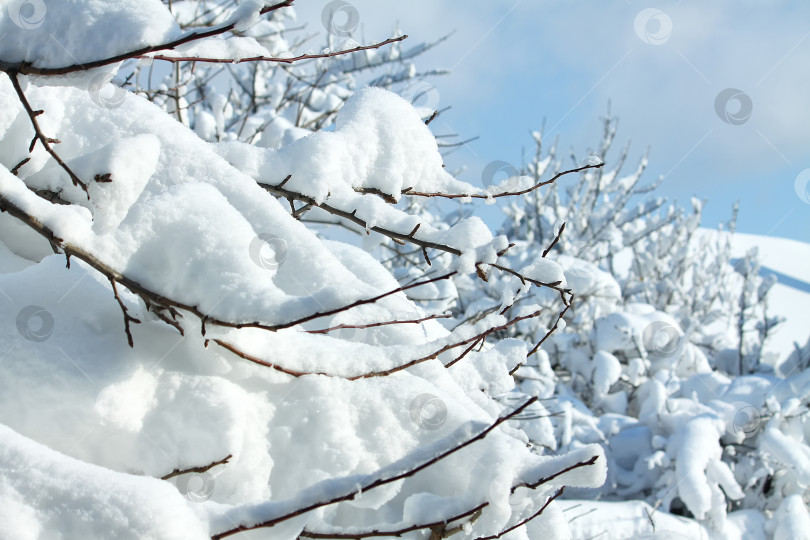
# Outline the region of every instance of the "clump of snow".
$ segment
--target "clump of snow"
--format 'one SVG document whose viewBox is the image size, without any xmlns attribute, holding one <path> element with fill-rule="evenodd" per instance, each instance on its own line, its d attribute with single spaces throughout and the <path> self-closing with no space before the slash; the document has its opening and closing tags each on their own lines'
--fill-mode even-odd
<svg viewBox="0 0 810 540">
<path fill-rule="evenodd" d="M 201 522 L 188 501 L 171 485 L 160 480 L 112 471 L 106 468 L 79 461 L 31 440 L 0 424 L 0 494 L 3 534 L 16 538 L 68 538 L 114 536 L 118 538 L 130 538 L 203 539 L 210 538 L 210 532 L 205 523 Z"/>
<path fill-rule="evenodd" d="M 0 7 L 0 60 L 11 63 L 26 62 L 40 68 L 57 68 L 104 59 L 148 46 L 164 43 L 179 36 L 180 31 L 174 19 L 160 0 L 64 0 L 59 2 L 0 0 Z M 51 85 L 55 79 L 42 77 L 39 82 Z"/>
</svg>

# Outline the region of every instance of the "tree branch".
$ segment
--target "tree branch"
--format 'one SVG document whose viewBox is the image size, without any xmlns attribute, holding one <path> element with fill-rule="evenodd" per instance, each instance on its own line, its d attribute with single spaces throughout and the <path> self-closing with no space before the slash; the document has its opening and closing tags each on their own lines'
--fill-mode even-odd
<svg viewBox="0 0 810 540">
<path fill-rule="evenodd" d="M 240 59 L 234 59 L 226 58 L 222 59 L 201 57 L 176 57 L 163 55 L 139 56 L 139 58 L 145 58 L 176 63 L 179 62 L 197 62 L 227 64 L 237 64 L 247 62 L 267 62 L 284 63 L 289 64 L 303 60 L 329 58 L 353 53 L 367 50 L 378 49 L 386 45 L 402 41 L 408 38 L 407 34 L 399 37 L 389 38 L 384 41 L 375 43 L 370 45 L 359 46 L 349 49 L 316 54 L 303 54 L 293 57 L 286 58 L 259 56 Z"/>
<path fill-rule="evenodd" d="M 171 50 L 183 44 L 219 35 L 232 30 L 236 27 L 236 22 L 202 31 L 192 32 L 178 39 L 158 45 L 151 45 L 110 57 L 84 63 L 79 63 L 68 66 L 56 68 L 38 68 L 28 62 L 12 63 L 0 61 L 0 71 L 4 71 L 9 73 L 14 72 L 26 75 L 33 75 L 48 76 L 63 75 L 105 66 L 131 59 L 140 57 L 149 53 L 164 50 Z M 274 5 L 260 9 L 260 15 L 285 7 L 291 6 L 295 0 L 286 0 Z"/>
<path fill-rule="evenodd" d="M 374 537 L 398 537 L 409 532 L 425 529 L 432 529 L 444 528 L 449 524 L 469 516 L 473 516 L 465 523 L 472 523 L 476 521 L 481 514 L 482 510 L 490 503 L 485 502 L 465 512 L 450 517 L 444 520 L 431 523 L 419 524 L 395 530 L 385 531 L 375 530 L 356 533 L 324 532 L 313 531 L 305 529 L 300 535 L 300 537 L 321 539 L 358 539 Z"/>
<path fill-rule="evenodd" d="M 24 108 L 36 133 L 29 147 L 29 153 L 32 152 L 37 141 L 39 141 L 45 149 L 69 176 L 74 186 L 78 186 L 83 189 L 89 198 L 88 186 L 76 175 L 53 149 L 51 145 L 61 142 L 57 139 L 46 137 L 42 131 L 36 118 L 45 111 L 40 110 L 34 111 L 27 99 L 22 89 L 18 79 L 19 75 L 15 72 L 9 72 L 8 75 L 20 101 Z M 15 169 L 17 169 L 25 162 L 21 162 Z"/>
<path fill-rule="evenodd" d="M 520 414 L 523 410 L 536 401 L 537 397 L 532 397 L 516 409 L 506 415 L 499 418 L 479 433 L 463 442 L 450 448 L 406 471 L 388 476 L 381 476 L 347 492 L 324 500 L 312 503 L 277 517 L 251 525 L 241 525 L 237 527 L 212 536 L 212 540 L 218 540 L 245 531 L 271 527 L 286 520 L 305 514 L 315 509 L 352 499 L 360 492 L 364 493 L 376 488 L 414 475 L 472 444 L 477 441 L 481 440 L 503 423 Z"/>
<path fill-rule="evenodd" d="M 550 179 L 536 184 L 526 189 L 517 191 L 499 193 L 490 195 L 484 194 L 451 194 L 439 192 L 419 192 L 408 189 L 401 192 L 403 195 L 427 197 L 434 197 L 452 199 L 472 198 L 479 199 L 491 199 L 523 195 L 534 191 L 543 186 L 551 184 L 561 177 L 569 174 L 583 171 L 589 169 L 597 169 L 603 167 L 604 163 L 593 165 L 587 165 L 557 173 L 557 174 Z"/>
<path fill-rule="evenodd" d="M 564 486 L 559 488 L 555 494 L 550 497 L 540 509 L 529 517 L 524 519 L 495 535 L 475 538 L 475 540 L 493 540 L 499 538 L 520 527 L 542 514 L 549 505 L 562 494 L 564 490 Z"/>
<path fill-rule="evenodd" d="M 213 462 L 205 466 L 193 467 L 185 469 L 175 469 L 170 473 L 160 478 L 163 480 L 168 480 L 174 477 L 190 473 L 198 473 L 198 474 L 206 472 L 216 466 L 226 464 L 233 456 L 230 454 L 221 460 Z"/>
</svg>

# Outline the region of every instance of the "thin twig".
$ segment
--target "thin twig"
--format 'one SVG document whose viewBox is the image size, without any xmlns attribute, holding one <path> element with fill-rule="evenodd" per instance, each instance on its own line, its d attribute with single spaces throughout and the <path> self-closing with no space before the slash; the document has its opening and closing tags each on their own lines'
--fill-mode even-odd
<svg viewBox="0 0 810 540">
<path fill-rule="evenodd" d="M 203 31 L 193 32 L 172 41 L 156 45 L 152 45 L 103 59 L 56 68 L 38 68 L 28 62 L 11 63 L 0 61 L 0 70 L 10 73 L 14 72 L 26 75 L 31 74 L 45 76 L 63 75 L 105 66 L 140 57 L 153 52 L 173 49 L 184 44 L 222 34 L 232 30 L 236 27 L 236 22 Z M 292 6 L 294 0 L 285 0 L 280 3 L 262 8 L 258 14 L 262 15 L 284 7 Z"/>
<path fill-rule="evenodd" d="M 556 236 L 548 247 L 542 252 L 542 257 L 545 258 L 548 254 L 559 241 L 564 230 L 566 225 L 565 221 L 561 226 Z"/>
<path fill-rule="evenodd" d="M 365 329 L 384 326 L 404 324 L 418 324 L 430 320 L 449 318 L 452 316 L 448 315 L 432 315 L 421 318 L 409 320 L 399 320 L 352 325 L 343 324 L 328 328 L 319 330 L 308 330 L 307 333 L 320 334 L 325 334 L 333 331 L 345 329 Z"/>
<path fill-rule="evenodd" d="M 535 346 L 531 350 L 527 355 L 527 359 L 528 358 L 535 354 L 546 340 L 557 330 L 559 323 L 563 318 L 566 313 L 571 306 L 570 301 L 568 302 L 558 316 L 553 326 Z M 573 300 L 573 293 L 570 299 Z M 517 370 L 517 366 L 513 371 L 513 372 Z"/>
<path fill-rule="evenodd" d="M 45 111 L 40 110 L 34 111 L 27 99 L 18 80 L 19 74 L 14 72 L 9 72 L 8 74 L 15 91 L 29 118 L 35 132 L 35 135 L 29 147 L 29 153 L 32 152 L 37 141 L 41 143 L 44 148 L 54 159 L 69 176 L 74 186 L 78 186 L 83 189 L 89 198 L 88 186 L 76 175 L 53 149 L 51 145 L 61 142 L 57 139 L 46 137 L 42 131 L 36 118 Z M 20 163 L 16 168 L 25 163 Z"/>
<path fill-rule="evenodd" d="M 594 169 L 603 167 L 604 163 L 592 165 L 586 165 L 576 168 L 564 171 L 558 173 L 550 179 L 542 182 L 539 182 L 532 186 L 523 190 L 499 193 L 495 194 L 452 194 L 437 192 L 419 192 L 411 190 L 402 191 L 403 195 L 426 197 L 434 197 L 452 199 L 463 199 L 467 198 L 486 199 L 491 199 L 523 195 L 534 191 L 543 186 L 551 184 L 561 177 L 569 174 L 583 171 L 589 169 Z"/>
<path fill-rule="evenodd" d="M 237 527 L 212 536 L 212 540 L 218 540 L 244 531 L 270 527 L 287 520 L 307 513 L 318 508 L 353 499 L 360 492 L 365 493 L 376 488 L 414 475 L 445 459 L 451 455 L 476 442 L 483 439 L 500 425 L 519 414 L 527 407 L 536 401 L 536 397 L 532 397 L 516 409 L 506 415 L 499 418 L 475 436 L 442 452 L 435 456 L 404 472 L 385 477 L 380 477 L 359 487 L 355 487 L 348 492 L 305 506 L 271 519 L 251 525 L 241 525 Z"/>
<path fill-rule="evenodd" d="M 406 533 L 424 529 L 435 529 L 440 527 L 444 527 L 448 524 L 472 515 L 470 520 L 464 523 L 474 523 L 480 515 L 482 511 L 489 503 L 484 502 L 472 509 L 444 520 L 431 523 L 419 524 L 395 530 L 385 531 L 379 530 L 351 533 L 344 533 L 334 532 L 332 533 L 313 531 L 306 529 L 298 536 L 303 537 L 321 539 L 358 539 L 374 537 L 399 537 Z"/>
<path fill-rule="evenodd" d="M 386 40 L 369 45 L 359 46 L 349 49 L 316 54 L 302 54 L 297 56 L 285 58 L 283 57 L 275 57 L 259 56 L 236 59 L 226 58 L 222 59 L 202 57 L 176 57 L 163 55 L 141 56 L 138 58 L 145 58 L 170 62 L 196 62 L 230 64 L 237 64 L 247 62 L 265 62 L 284 63 L 288 64 L 304 60 L 328 58 L 344 55 L 367 50 L 378 49 L 386 45 L 402 41 L 408 38 L 407 34 L 399 37 L 386 39 Z"/>
<path fill-rule="evenodd" d="M 131 334 L 130 322 L 141 324 L 140 320 L 130 315 L 128 309 L 119 295 L 117 288 L 116 282 L 113 278 L 109 278 L 115 298 L 119 305 L 124 317 L 125 331 L 128 343 L 131 348 L 134 348 L 134 343 L 132 333 Z"/>
<path fill-rule="evenodd" d="M 560 496 L 561 496 L 564 490 L 564 486 L 558 489 L 555 494 L 551 496 L 539 510 L 527 518 L 520 521 L 514 525 L 506 529 L 495 535 L 475 538 L 477 540 L 493 540 L 499 538 L 520 527 L 542 514 L 551 503 Z"/>
<path fill-rule="evenodd" d="M 167 480 L 180 475 L 191 473 L 196 473 L 200 474 L 206 472 L 216 466 L 226 464 L 233 456 L 230 454 L 221 460 L 213 462 L 205 466 L 193 467 L 185 469 L 176 469 L 161 478 L 163 480 Z"/>
</svg>

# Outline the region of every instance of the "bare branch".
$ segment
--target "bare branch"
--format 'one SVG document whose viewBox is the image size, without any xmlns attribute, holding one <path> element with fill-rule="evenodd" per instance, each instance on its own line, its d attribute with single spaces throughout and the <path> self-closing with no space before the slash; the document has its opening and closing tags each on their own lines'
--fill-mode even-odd
<svg viewBox="0 0 810 540">
<path fill-rule="evenodd" d="M 131 348 L 134 347 L 134 342 L 130 327 L 130 322 L 141 324 L 140 320 L 130 315 L 128 309 L 119 295 L 117 288 L 116 282 L 113 278 L 109 278 L 115 298 L 119 305 L 124 317 L 125 331 L 128 343 Z"/>
<path fill-rule="evenodd" d="M 566 313 L 571 306 L 571 302 L 573 299 L 573 294 L 572 294 L 569 302 L 565 306 L 558 316 L 553 326 L 535 346 L 531 350 L 527 355 L 527 358 L 535 354 L 546 340 L 550 337 L 553 332 L 557 330 L 559 323 L 563 318 Z M 518 368 L 516 367 L 513 372 Z"/>
<path fill-rule="evenodd" d="M 522 483 L 517 485 L 512 488 L 513 494 L 519 487 L 525 487 L 529 489 L 535 489 L 541 485 L 545 484 L 566 473 L 579 468 L 592 465 L 596 462 L 600 455 L 594 455 L 589 459 L 575 464 L 565 468 L 547 477 L 541 478 L 534 482 L 530 483 Z"/>
<path fill-rule="evenodd" d="M 433 529 L 445 528 L 449 524 L 469 516 L 473 516 L 466 523 L 472 523 L 476 521 L 481 514 L 482 510 L 490 503 L 484 502 L 474 508 L 462 513 L 453 516 L 445 520 L 431 523 L 419 524 L 395 530 L 386 531 L 376 530 L 356 533 L 322 532 L 313 531 L 306 529 L 300 534 L 301 537 L 321 539 L 358 539 L 374 537 L 387 537 L 391 536 L 398 537 L 406 533 L 424 529 Z M 456 527 L 446 532 L 454 531 Z"/>
<path fill-rule="evenodd" d="M 542 257 L 545 258 L 548 254 L 559 241 L 564 230 L 566 225 L 565 221 L 561 226 L 558 233 L 549 246 L 542 252 Z"/>
<path fill-rule="evenodd" d="M 565 487 L 560 487 L 546 502 L 539 510 L 527 518 L 520 521 L 514 525 L 506 529 L 495 535 L 475 538 L 477 540 L 493 540 L 499 538 L 520 527 L 542 514 L 549 505 L 563 493 Z"/>
<path fill-rule="evenodd" d="M 298 200 L 319 208 L 331 214 L 345 219 L 360 226 L 365 230 L 370 230 L 390 238 L 395 241 L 411 243 L 426 249 L 434 249 L 458 256 L 462 254 L 460 250 L 451 246 L 430 240 L 421 239 L 416 236 L 417 229 L 413 229 L 407 233 L 394 231 L 377 225 L 369 227 L 366 221 L 356 215 L 356 211 L 351 212 L 340 209 L 325 202 L 320 203 L 314 198 L 283 187 L 283 186 L 292 176 L 287 176 L 280 185 L 259 184 L 262 188 L 276 196 L 291 199 Z M 562 294 L 571 292 L 558 286 L 561 282 L 546 283 L 523 276 L 518 272 L 499 264 L 478 262 L 477 265 L 485 264 L 516 276 L 524 283 L 531 283 L 540 287 L 550 288 L 556 290 Z"/>
<path fill-rule="evenodd" d="M 300 377 L 306 375 L 319 375 L 344 378 L 351 381 L 362 379 L 387 376 L 414 366 L 424 362 L 438 358 L 441 354 L 473 342 L 473 345 L 463 352 L 461 356 L 448 363 L 444 367 L 449 367 L 456 363 L 469 353 L 475 345 L 479 343 L 487 336 L 495 332 L 503 330 L 521 321 L 537 317 L 542 311 L 537 311 L 528 315 L 517 317 L 501 325 L 490 328 L 472 337 L 448 344 L 425 356 L 414 359 L 395 367 L 384 370 L 376 371 L 354 376 L 341 376 L 323 372 L 303 372 L 284 367 L 244 352 L 234 345 L 219 339 L 210 340 L 240 357 L 253 363 L 274 369 L 295 377 Z"/>
<path fill-rule="evenodd" d="M 450 272 L 437 277 L 400 287 L 372 297 L 358 300 L 342 307 L 315 313 L 285 323 L 273 324 L 258 322 L 235 322 L 219 319 L 204 313 L 197 307 L 174 300 L 155 292 L 111 267 L 89 252 L 79 247 L 67 243 L 35 217 L 28 214 L 9 198 L 0 193 L 0 210 L 7 212 L 30 227 L 54 245 L 59 247 L 66 256 L 78 258 L 101 273 L 110 280 L 120 284 L 139 296 L 149 305 L 169 309 L 181 310 L 191 313 L 203 321 L 203 329 L 206 324 L 236 329 L 248 327 L 274 331 L 288 328 L 323 317 L 330 316 L 361 305 L 371 304 L 391 295 L 424 285 L 448 279 L 457 273 Z"/>
<path fill-rule="evenodd" d="M 193 32 L 175 40 L 157 45 L 152 45 L 103 59 L 56 68 L 38 68 L 28 62 L 12 63 L 0 61 L 0 71 L 30 75 L 51 76 L 67 74 L 115 64 L 130 59 L 137 58 L 156 51 L 171 50 L 181 45 L 222 34 L 233 30 L 236 26 L 236 22 L 202 31 Z M 295 0 L 286 0 L 274 5 L 265 7 L 260 11 L 260 15 L 285 7 L 291 6 Z"/>
<path fill-rule="evenodd" d="M 198 467 L 193 467 L 185 469 L 175 469 L 170 473 L 160 478 L 163 480 L 167 480 L 177 476 L 190 473 L 198 473 L 198 474 L 206 472 L 216 466 L 226 464 L 233 456 L 230 454 L 221 460 L 213 462 L 207 465 Z"/>
<path fill-rule="evenodd" d="M 321 334 L 325 334 L 333 331 L 345 329 L 365 329 L 384 326 L 403 324 L 418 324 L 430 320 L 449 318 L 452 316 L 448 315 L 431 315 L 419 319 L 403 320 L 399 320 L 352 325 L 343 324 L 325 329 L 317 330 L 309 330 L 308 333 Z"/>
<path fill-rule="evenodd" d="M 35 132 L 35 135 L 29 148 L 29 153 L 33 151 L 36 142 L 39 141 L 46 150 L 69 176 L 74 185 L 82 188 L 89 198 L 88 187 L 68 166 L 53 149 L 51 144 L 59 143 L 59 140 L 47 137 L 43 133 L 36 118 L 45 111 L 42 110 L 34 111 L 27 99 L 22 89 L 18 79 L 19 75 L 14 72 L 9 72 L 8 75 L 21 103 L 26 111 Z M 25 162 L 21 162 L 15 169 L 18 169 Z"/>
<path fill-rule="evenodd" d="M 536 401 L 536 397 L 532 397 L 516 409 L 504 416 L 500 417 L 494 422 L 474 436 L 450 448 L 404 472 L 384 476 L 380 475 L 376 479 L 367 481 L 366 483 L 347 492 L 324 500 L 318 501 L 271 519 L 251 525 L 243 525 L 212 536 L 212 540 L 218 540 L 244 531 L 270 527 L 287 520 L 307 513 L 315 509 L 352 499 L 360 492 L 365 493 L 376 488 L 414 475 L 445 459 L 451 455 L 476 442 L 483 439 L 490 433 L 503 423 L 520 414 L 523 410 Z"/>
<path fill-rule="evenodd" d="M 179 62 L 197 62 L 227 64 L 236 64 L 248 62 L 269 62 L 290 64 L 298 61 L 316 59 L 329 58 L 353 53 L 367 50 L 378 49 L 386 45 L 402 41 L 408 38 L 407 34 L 399 37 L 389 38 L 384 41 L 375 43 L 370 45 L 360 46 L 349 49 L 316 54 L 303 54 L 292 57 L 269 57 L 263 56 L 249 57 L 241 59 L 233 59 L 227 58 L 223 59 L 200 57 L 176 57 L 163 55 L 139 56 L 139 58 L 146 58 L 176 63 Z"/>
<path fill-rule="evenodd" d="M 490 195 L 484 194 L 453 194 L 437 192 L 430 193 L 428 192 L 419 192 L 411 190 L 403 190 L 402 193 L 404 195 L 453 199 L 473 198 L 478 199 L 491 199 L 524 195 L 538 189 L 543 186 L 551 184 L 561 177 L 569 174 L 583 171 L 587 169 L 597 169 L 603 167 L 604 163 L 593 165 L 587 165 L 557 173 L 557 174 L 550 179 L 542 182 L 537 183 L 531 187 L 523 190 L 499 193 Z"/>
</svg>

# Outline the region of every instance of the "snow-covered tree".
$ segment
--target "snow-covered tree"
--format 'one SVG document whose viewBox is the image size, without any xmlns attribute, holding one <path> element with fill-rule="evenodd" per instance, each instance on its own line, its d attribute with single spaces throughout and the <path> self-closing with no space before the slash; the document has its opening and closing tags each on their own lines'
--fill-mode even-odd
<svg viewBox="0 0 810 540">
<path fill-rule="evenodd" d="M 338 43 L 326 51 L 287 54 L 285 25 L 293 2 L 242 1 L 70 0 L 59 2 L 0 0 L 0 325 L 0 525 L 3 535 L 18 538 L 224 538 L 248 532 L 257 538 L 446 537 L 457 532 L 473 538 L 566 536 L 567 524 L 555 502 L 565 487 L 597 488 L 604 481 L 606 462 L 600 445 L 584 445 L 551 457 L 518 427 L 543 410 L 535 398 L 517 393 L 511 373 L 535 351 L 522 340 L 492 338 L 495 334 L 540 315 L 535 311 L 501 309 L 467 320 L 445 319 L 445 284 L 457 276 L 512 276 L 505 284 L 546 290 L 567 307 L 571 296 L 559 266 L 548 260 L 513 268 L 503 257 L 509 243 L 474 216 L 448 225 L 429 221 L 414 205 L 429 198 L 469 199 L 512 196 L 537 187 L 530 179 L 485 191 L 457 180 L 444 170 L 436 139 L 411 103 L 382 88 L 352 90 L 352 69 L 398 63 L 410 55 L 396 46 L 401 37 L 374 44 Z M 327 238 L 323 227 L 358 229 L 418 250 L 410 277 L 395 274 L 360 248 Z M 411 68 L 380 75 L 379 85 L 392 85 L 415 75 Z"/>
<path fill-rule="evenodd" d="M 734 538 L 736 528 L 727 520 L 729 509 L 743 509 L 735 520 L 755 520 L 751 527 L 776 538 L 788 538 L 808 520 L 799 498 L 809 501 L 806 479 L 808 391 L 801 348 L 788 363 L 782 379 L 773 375 L 784 360 L 763 356 L 763 344 L 778 320 L 767 313 L 767 293 L 775 281 L 761 278 L 755 251 L 733 262 L 730 241 L 734 218 L 724 232 L 700 230 L 702 203 L 695 199 L 690 213 L 659 197 L 639 198 L 652 193 L 659 182 L 639 188 L 647 162 L 646 154 L 631 173 L 621 176 L 629 151 L 625 146 L 614 164 L 609 153 L 615 137 L 615 120 L 607 116 L 600 146 L 590 154 L 608 163 L 607 167 L 584 170 L 577 182 L 566 179 L 503 205 L 507 218 L 502 230 L 514 244 L 504 258 L 513 266 L 551 257 L 563 267 L 565 280 L 575 296 L 558 323 L 551 294 L 535 289 L 517 301 L 543 307 L 547 314 L 503 330 L 501 337 L 512 336 L 543 346 L 515 375 L 523 392 L 540 398 L 546 412 L 530 419 L 524 430 L 539 444 L 556 451 L 598 442 L 604 445 L 609 462 L 608 479 L 599 496 L 612 500 L 641 499 L 658 508 L 696 518 L 717 536 Z M 468 280 L 459 286 L 462 306 L 473 313 L 499 308 L 502 275 L 483 283 Z M 536 154 L 522 173 L 538 184 L 561 169 L 555 145 L 544 155 L 542 134 L 535 132 Z M 792 525 L 781 528 L 776 524 L 789 517 Z M 774 487 L 777 478 L 786 483 Z"/>
</svg>

